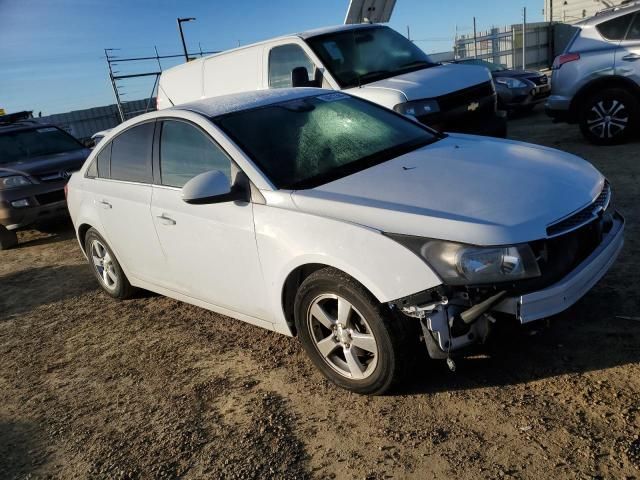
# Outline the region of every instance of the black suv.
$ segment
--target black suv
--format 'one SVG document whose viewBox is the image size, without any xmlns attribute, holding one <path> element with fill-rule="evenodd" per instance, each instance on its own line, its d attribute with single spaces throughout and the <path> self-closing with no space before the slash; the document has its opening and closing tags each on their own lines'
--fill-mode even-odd
<svg viewBox="0 0 640 480">
<path fill-rule="evenodd" d="M 90 152 L 87 148 L 72 136 L 55 126 L 39 123 L 34 120 L 23 120 L 11 123 L 3 123 L 0 117 L 0 250 L 10 248 L 17 245 L 16 230 L 42 220 L 47 220 L 67 213 L 64 188 L 71 173 L 80 169 Z"/>
</svg>

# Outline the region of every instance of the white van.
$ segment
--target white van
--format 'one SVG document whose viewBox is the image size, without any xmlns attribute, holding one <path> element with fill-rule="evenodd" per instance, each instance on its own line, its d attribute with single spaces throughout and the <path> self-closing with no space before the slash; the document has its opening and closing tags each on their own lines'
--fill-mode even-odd
<svg viewBox="0 0 640 480">
<path fill-rule="evenodd" d="M 498 113 L 495 90 L 490 73 L 483 67 L 451 64 L 443 65 L 435 63 L 413 43 L 392 29 L 379 25 L 362 24 L 330 27 L 277 38 L 201 58 L 165 71 L 160 78 L 156 106 L 161 109 L 205 98 L 246 91 L 291 87 L 319 87 L 343 91 L 414 117 L 423 123 L 441 130 L 505 137 L 506 133 L 506 119 Z"/>
</svg>

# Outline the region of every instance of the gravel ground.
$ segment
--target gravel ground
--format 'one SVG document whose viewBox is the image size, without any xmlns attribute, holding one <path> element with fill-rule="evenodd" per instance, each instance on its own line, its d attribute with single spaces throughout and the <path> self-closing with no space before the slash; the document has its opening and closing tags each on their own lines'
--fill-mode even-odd
<svg viewBox="0 0 640 480">
<path fill-rule="evenodd" d="M 419 360 L 413 381 L 394 395 L 370 398 L 347 393 L 329 384 L 312 368 L 296 339 L 291 339 L 164 297 L 148 294 L 121 303 L 100 293 L 68 225 L 20 234 L 22 245 L 0 254 L 0 478 L 350 478 L 371 479 L 396 478 L 640 478 L 640 333 L 639 258 L 638 144 L 599 149 L 585 144 L 576 128 L 553 124 L 541 113 L 512 120 L 511 137 L 564 149 L 587 158 L 609 177 L 615 191 L 615 202 L 628 220 L 625 250 L 612 270 L 582 301 L 538 331 L 522 331 L 508 326 L 477 355 L 459 361 L 456 373 L 449 372 L 443 362 Z"/>
</svg>

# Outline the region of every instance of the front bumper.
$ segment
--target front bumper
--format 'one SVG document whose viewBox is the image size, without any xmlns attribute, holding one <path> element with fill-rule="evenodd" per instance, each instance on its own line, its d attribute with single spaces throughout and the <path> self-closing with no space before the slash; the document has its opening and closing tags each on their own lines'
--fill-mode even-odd
<svg viewBox="0 0 640 480">
<path fill-rule="evenodd" d="M 511 109 L 521 108 L 542 103 L 549 98 L 551 90 L 550 85 L 541 85 L 543 86 L 517 88 L 513 89 L 504 88 L 498 89 L 498 94 L 501 106 Z"/>
<path fill-rule="evenodd" d="M 604 276 L 616 259 L 623 246 L 624 240 L 624 218 L 616 212 L 611 230 L 603 236 L 603 240 L 595 250 L 567 276 L 558 282 L 542 290 L 518 296 L 507 298 L 492 308 L 492 310 L 515 315 L 523 324 L 555 315 L 565 310 L 574 304 L 581 298 Z"/>
<path fill-rule="evenodd" d="M 56 183 L 36 184 L 22 188 L 18 188 L 0 191 L 0 224 L 11 230 L 22 228 L 37 222 L 60 217 L 68 214 L 67 206 L 64 194 L 64 182 L 54 182 Z M 29 205 L 25 207 L 14 207 L 11 202 L 27 200 Z"/>
</svg>

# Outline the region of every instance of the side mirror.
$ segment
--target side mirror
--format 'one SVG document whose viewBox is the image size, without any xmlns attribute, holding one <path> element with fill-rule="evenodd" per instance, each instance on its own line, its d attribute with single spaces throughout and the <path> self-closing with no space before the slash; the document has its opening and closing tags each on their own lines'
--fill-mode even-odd
<svg viewBox="0 0 640 480">
<path fill-rule="evenodd" d="M 302 67 L 297 67 L 293 69 L 291 73 L 291 77 L 292 87 L 305 87 L 310 86 L 311 82 L 309 80 L 309 75 L 306 67 Z"/>
<path fill-rule="evenodd" d="M 182 198 L 186 203 L 193 204 L 210 204 L 237 201 L 248 201 L 247 195 L 245 189 L 238 185 L 230 186 L 228 177 L 220 171 L 216 170 L 212 170 L 199 174 L 187 182 L 182 188 Z"/>
</svg>

